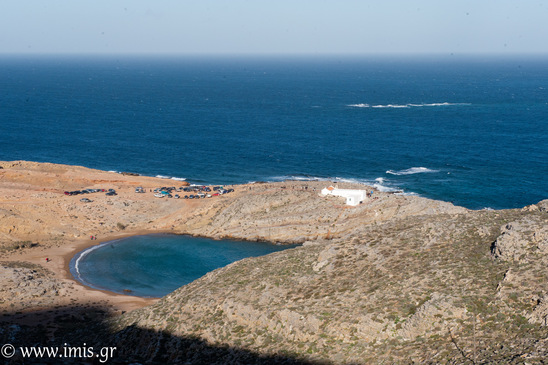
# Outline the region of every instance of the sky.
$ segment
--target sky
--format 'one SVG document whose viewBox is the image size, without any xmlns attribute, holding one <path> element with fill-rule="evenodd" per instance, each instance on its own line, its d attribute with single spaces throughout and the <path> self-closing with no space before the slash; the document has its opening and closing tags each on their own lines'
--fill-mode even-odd
<svg viewBox="0 0 548 365">
<path fill-rule="evenodd" d="M 548 55 L 548 2 L 544 0 L 345 0 L 193 0 L 120 0 L 0 0 L 0 53 L 75 54 L 353 54 L 468 54 L 472 53 L 515 54 L 531 53 Z"/>
</svg>

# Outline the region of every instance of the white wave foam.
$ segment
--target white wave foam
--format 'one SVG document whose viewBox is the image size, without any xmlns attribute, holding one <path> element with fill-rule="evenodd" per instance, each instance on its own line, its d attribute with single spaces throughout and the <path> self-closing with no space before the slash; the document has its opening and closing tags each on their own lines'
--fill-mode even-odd
<svg viewBox="0 0 548 365">
<path fill-rule="evenodd" d="M 464 105 L 466 104 L 458 103 L 454 103 L 442 102 L 444 103 L 439 103 L 421 104 L 407 104 L 408 106 L 413 107 L 428 107 L 443 106 L 460 105 Z"/>
<path fill-rule="evenodd" d="M 373 186 L 375 189 L 381 192 L 397 192 L 401 191 L 401 189 L 397 189 L 392 187 L 390 187 L 377 183 L 373 184 Z"/>
<path fill-rule="evenodd" d="M 281 181 L 318 181 L 347 183 L 363 185 L 370 187 L 373 187 L 380 191 L 387 192 L 397 192 L 402 190 L 400 189 L 382 185 L 385 181 L 385 179 L 381 177 L 374 180 L 366 179 L 355 178 L 333 177 L 320 177 L 298 176 L 276 176 L 267 180 L 272 182 Z"/>
<path fill-rule="evenodd" d="M 381 192 L 390 193 L 405 196 L 421 196 L 414 192 L 406 192 L 401 188 L 390 183 L 386 178 L 380 177 L 373 180 L 369 179 L 333 177 L 321 177 L 299 176 L 292 176 L 288 175 L 286 176 L 276 176 L 268 179 L 267 181 L 273 182 L 286 181 L 314 181 L 337 182 L 364 185 L 364 187 L 371 187 Z M 402 171 L 416 171 L 414 169 L 418 169 L 417 172 L 413 172 L 411 173 L 426 172 L 435 172 L 438 170 L 434 170 L 418 167 L 420 168 L 413 168 Z"/>
<path fill-rule="evenodd" d="M 293 176 L 289 178 L 291 179 L 289 180 L 304 181 L 317 181 L 320 179 L 315 177 L 297 176 Z"/>
<path fill-rule="evenodd" d="M 77 275 L 77 279 L 81 281 L 82 282 L 86 283 L 84 279 L 81 277 L 79 269 L 79 265 L 81 260 L 90 253 L 95 250 L 103 246 L 108 243 L 101 243 L 103 244 L 96 245 L 89 248 L 80 253 L 74 264 L 74 269 Z"/>
<path fill-rule="evenodd" d="M 426 103 L 416 104 L 412 103 L 404 104 L 387 104 L 371 105 L 363 103 L 357 104 L 352 104 L 346 105 L 350 107 L 367 108 L 405 108 L 428 107 L 451 106 L 462 106 L 471 105 L 471 103 L 456 103 L 442 102 L 440 103 Z"/>
<path fill-rule="evenodd" d="M 321 177 L 308 176 L 296 175 L 287 175 L 285 176 L 275 176 L 271 178 L 267 179 L 267 181 L 271 181 L 273 182 L 290 180 L 297 181 L 328 181 L 332 180 L 332 179 Z"/>
<path fill-rule="evenodd" d="M 387 174 L 398 175 L 396 176 L 404 175 L 408 175 L 422 173 L 430 173 L 439 172 L 439 170 L 427 169 L 429 168 L 421 167 L 414 167 L 407 169 L 398 171 L 390 170 L 386 171 Z"/>
<path fill-rule="evenodd" d="M 186 181 L 186 178 L 172 177 L 171 178 L 172 180 L 181 181 Z"/>
<path fill-rule="evenodd" d="M 406 105 L 395 105 L 390 104 L 386 105 L 373 105 L 372 108 L 407 108 L 411 105 L 404 104 Z"/>
<path fill-rule="evenodd" d="M 382 177 L 374 180 L 366 179 L 355 178 L 335 177 L 324 177 L 308 176 L 290 175 L 285 176 L 275 176 L 266 180 L 271 182 L 288 181 L 317 181 L 334 182 L 347 183 L 358 184 L 362 185 L 373 186 L 375 182 L 379 183 L 383 183 L 385 181 Z"/>
<path fill-rule="evenodd" d="M 395 195 L 408 196 L 421 196 L 417 193 L 413 192 L 408 192 L 400 191 L 396 193 L 395 194 Z"/>
<path fill-rule="evenodd" d="M 339 182 L 347 183 L 360 184 L 370 185 L 370 181 L 368 180 L 361 179 L 355 178 L 346 178 L 336 177 L 332 180 Z"/>
<path fill-rule="evenodd" d="M 171 177 L 169 176 L 161 175 L 157 175 L 154 177 L 164 179 L 171 179 Z"/>
<path fill-rule="evenodd" d="M 78 254 L 78 256 L 74 262 L 74 273 L 77 275 L 74 275 L 76 279 L 85 285 L 89 286 L 93 288 L 98 288 L 92 284 L 88 282 L 81 276 L 79 268 L 80 262 L 82 259 L 95 250 L 115 243 L 124 240 L 124 238 L 117 239 L 101 243 L 97 245 L 90 247 L 83 251 Z"/>
</svg>

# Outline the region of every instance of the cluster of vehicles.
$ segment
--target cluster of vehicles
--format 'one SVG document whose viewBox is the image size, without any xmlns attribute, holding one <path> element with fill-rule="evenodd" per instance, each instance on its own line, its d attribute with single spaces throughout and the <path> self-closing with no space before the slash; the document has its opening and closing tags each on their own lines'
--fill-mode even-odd
<svg viewBox="0 0 548 365">
<path fill-rule="evenodd" d="M 76 195 L 93 193 L 102 192 L 106 192 L 106 195 L 109 196 L 117 195 L 115 190 L 113 189 L 107 189 L 109 190 L 103 189 L 84 189 L 86 190 L 66 191 L 65 190 L 64 194 L 69 196 Z"/>
<path fill-rule="evenodd" d="M 117 195 L 116 191 L 113 189 L 107 189 L 109 190 L 103 189 L 86 189 L 82 190 L 70 191 L 65 191 L 64 194 L 68 196 L 78 195 L 85 194 L 96 193 L 101 192 L 105 192 L 107 196 L 112 196 Z M 87 198 L 83 198 L 79 200 L 82 202 L 87 203 L 89 203 L 93 201 Z"/>
<path fill-rule="evenodd" d="M 154 189 L 154 196 L 158 198 L 191 199 L 196 199 L 209 198 L 233 192 L 234 188 L 226 189 L 221 186 L 215 186 L 211 187 L 205 186 L 187 186 L 179 188 L 171 187 L 163 187 Z M 66 191 L 63 194 L 70 196 L 75 195 L 105 192 L 107 196 L 111 196 L 118 195 L 114 189 L 84 189 L 86 190 Z M 135 190 L 136 193 L 144 193 L 147 191 L 142 187 L 137 187 Z M 93 201 L 87 198 L 81 198 L 82 202 L 91 202 Z M 187 192 L 193 194 L 179 195 L 182 192 Z"/>
<path fill-rule="evenodd" d="M 172 187 L 163 187 L 154 189 L 154 196 L 158 198 L 162 198 L 189 199 L 194 199 L 209 198 L 229 193 L 234 191 L 234 189 L 225 189 L 221 186 L 215 186 L 211 188 L 207 186 L 192 186 L 188 187 L 182 187 L 178 188 Z M 141 187 L 137 187 L 135 191 L 137 193 L 145 193 L 144 189 Z M 183 196 L 176 193 L 178 192 L 189 192 L 195 194 L 188 194 Z"/>
</svg>

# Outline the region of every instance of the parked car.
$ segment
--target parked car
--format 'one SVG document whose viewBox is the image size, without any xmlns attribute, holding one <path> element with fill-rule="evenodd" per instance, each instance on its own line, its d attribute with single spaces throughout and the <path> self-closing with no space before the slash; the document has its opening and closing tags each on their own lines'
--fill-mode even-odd
<svg viewBox="0 0 548 365">
<path fill-rule="evenodd" d="M 105 194 L 108 196 L 113 196 L 117 195 L 117 193 L 113 191 L 110 191 Z"/>
<path fill-rule="evenodd" d="M 83 198 L 79 200 L 82 202 L 88 203 L 93 201 L 87 198 Z"/>
</svg>

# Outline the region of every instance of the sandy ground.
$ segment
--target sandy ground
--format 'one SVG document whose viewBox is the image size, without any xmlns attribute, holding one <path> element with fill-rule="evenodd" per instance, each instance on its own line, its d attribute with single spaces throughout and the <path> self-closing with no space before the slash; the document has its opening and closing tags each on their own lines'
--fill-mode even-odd
<svg viewBox="0 0 548 365">
<path fill-rule="evenodd" d="M 292 182 L 277 184 L 254 184 L 231 186 L 235 191 L 223 196 L 213 196 L 208 199 L 171 199 L 154 197 L 153 188 L 186 185 L 180 181 L 95 170 L 82 167 L 20 161 L 0 161 L 0 261 L 16 261 L 38 265 L 48 271 L 41 276 L 23 265 L 0 268 L 0 314 L 23 321 L 24 313 L 55 309 L 59 312 L 71 308 L 102 308 L 113 315 L 152 304 L 157 300 L 111 293 L 86 287 L 73 279 L 69 269 L 69 262 L 75 254 L 92 245 L 127 236 L 149 233 L 167 233 L 192 234 L 216 238 L 231 238 L 296 243 L 348 234 L 348 229 L 361 226 L 364 219 L 372 221 L 389 219 L 392 214 L 413 214 L 427 210 L 462 209 L 447 208 L 445 203 L 418 202 L 406 213 L 399 206 L 407 203 L 407 197 L 398 197 L 380 193 L 366 204 L 356 208 L 345 207 L 342 199 L 328 199 L 319 197 L 319 192 L 326 182 Z M 108 196 L 103 192 L 69 196 L 63 192 L 85 189 L 116 189 L 117 196 Z M 136 193 L 136 186 L 142 186 L 147 193 Z M 81 202 L 82 198 L 89 198 L 92 202 Z M 91 235 L 98 236 L 98 240 L 90 240 Z M 341 219 L 349 224 L 340 225 Z M 182 196 L 192 193 L 178 192 Z"/>
<path fill-rule="evenodd" d="M 151 191 L 156 187 L 169 186 L 181 187 L 185 182 L 141 176 L 133 176 L 78 167 L 20 161 L 0 162 L 0 262 L 24 262 L 41 266 L 48 271 L 45 279 L 59 289 L 55 295 L 47 293 L 38 297 L 35 293 L 29 293 L 29 283 L 13 270 L 4 270 L 4 280 L 0 280 L 0 312 L 10 315 L 11 320 L 25 322 L 24 314 L 54 308 L 60 313 L 68 308 L 102 308 L 114 314 L 132 310 L 154 303 L 156 299 L 122 295 L 90 288 L 81 284 L 72 277 L 69 268 L 70 261 L 74 255 L 88 247 L 117 238 L 148 233 L 171 232 L 171 221 L 165 218 L 178 212 L 189 214 L 208 202 L 177 199 L 157 199 Z M 119 195 L 111 197 L 101 193 L 67 196 L 63 192 L 90 188 L 115 189 Z M 10 246 L 22 242 L 36 243 L 34 247 L 10 249 Z M 137 186 L 141 186 L 148 192 L 144 194 L 134 193 Z M 91 203 L 80 202 L 81 198 L 90 198 Z M 97 236 L 98 240 L 90 240 L 91 235 Z M 14 276 L 6 279 L 7 274 Z"/>
<path fill-rule="evenodd" d="M 95 170 L 84 167 L 22 161 L 0 161 L 0 261 L 17 261 L 39 265 L 47 270 L 48 274 L 39 280 L 28 280 L 32 272 L 11 268 L 4 269 L 4 280 L 0 280 L 0 313 L 14 314 L 53 308 L 62 308 L 78 306 L 92 306 L 104 308 L 113 313 L 119 313 L 149 305 L 157 300 L 112 293 L 87 287 L 74 280 L 69 269 L 69 262 L 75 254 L 93 245 L 127 236 L 150 233 L 177 233 L 192 232 L 212 236 L 222 236 L 222 231 L 200 233 L 200 227 L 207 227 L 208 216 L 227 201 L 249 193 L 251 186 L 230 186 L 236 190 L 225 196 L 213 196 L 208 199 L 171 199 L 154 197 L 153 189 L 161 187 L 181 187 L 189 183 L 174 180 Z M 103 192 L 69 196 L 63 192 L 85 189 L 116 189 L 117 196 L 108 196 Z M 53 290 L 42 295 L 39 288 L 53 285 Z M 135 193 L 138 186 L 143 187 L 145 194 Z M 181 196 L 194 194 L 190 192 L 177 192 Z M 83 198 L 89 198 L 92 202 L 81 202 Z M 97 240 L 90 240 L 91 235 L 98 236 Z M 26 243 L 23 248 L 16 247 L 22 243 Z"/>
<path fill-rule="evenodd" d="M 70 272 L 69 264 L 74 255 L 87 248 L 107 241 L 132 235 L 145 234 L 145 231 L 136 231 L 110 237 L 100 240 L 81 239 L 73 241 L 60 247 L 51 247 L 26 250 L 2 257 L 2 261 L 23 261 L 42 266 L 50 272 L 64 287 L 61 295 L 56 296 L 53 305 L 41 306 L 39 302 L 35 305 L 28 303 L 25 309 L 16 313 L 10 320 L 19 324 L 36 324 L 36 316 L 28 313 L 41 314 L 47 310 L 55 309 L 48 316 L 52 322 L 61 315 L 80 311 L 92 308 L 96 310 L 102 310 L 111 315 L 116 315 L 155 303 L 159 299 L 137 297 L 129 295 L 123 295 L 88 287 L 75 280 Z"/>
</svg>

